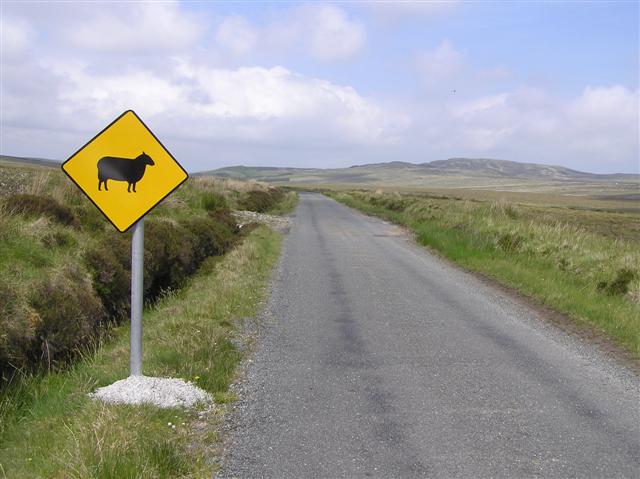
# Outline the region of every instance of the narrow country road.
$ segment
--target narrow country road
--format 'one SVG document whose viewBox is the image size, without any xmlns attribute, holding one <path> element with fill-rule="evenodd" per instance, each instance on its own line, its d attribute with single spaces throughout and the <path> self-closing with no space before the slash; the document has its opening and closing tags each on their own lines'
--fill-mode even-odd
<svg viewBox="0 0 640 479">
<path fill-rule="evenodd" d="M 540 320 L 538 313 L 477 278 L 455 268 L 408 241 L 396 227 L 358 213 L 320 195 L 302 194 L 278 269 L 255 353 L 248 367 L 236 411 L 232 413 L 220 477 L 325 478 L 378 477 L 638 477 L 640 473 L 640 421 L 637 376 Z"/>
</svg>

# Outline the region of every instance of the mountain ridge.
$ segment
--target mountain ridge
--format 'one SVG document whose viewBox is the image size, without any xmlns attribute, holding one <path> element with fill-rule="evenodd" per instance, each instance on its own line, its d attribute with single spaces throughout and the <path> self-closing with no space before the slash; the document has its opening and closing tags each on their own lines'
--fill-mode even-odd
<svg viewBox="0 0 640 479">
<path fill-rule="evenodd" d="M 313 183 L 327 182 L 346 183 L 358 183 L 405 182 L 412 179 L 417 183 L 421 178 L 426 179 L 438 177 L 457 177 L 509 180 L 582 181 L 640 181 L 640 174 L 620 173 L 600 174 L 581 171 L 561 166 L 483 158 L 464 158 L 460 157 L 421 163 L 397 161 L 356 165 L 343 168 L 300 168 L 292 167 L 232 166 L 196 173 L 196 175 L 212 175 L 240 179 L 251 179 L 272 182 L 290 182 Z"/>
</svg>

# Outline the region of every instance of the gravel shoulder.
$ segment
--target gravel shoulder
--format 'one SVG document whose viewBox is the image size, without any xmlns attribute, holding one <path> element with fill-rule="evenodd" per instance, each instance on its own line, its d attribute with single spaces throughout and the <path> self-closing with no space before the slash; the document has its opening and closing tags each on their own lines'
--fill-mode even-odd
<svg viewBox="0 0 640 479">
<path fill-rule="evenodd" d="M 234 211 L 232 214 L 236 219 L 240 228 L 242 228 L 248 224 L 263 224 L 277 231 L 284 233 L 288 232 L 290 227 L 290 218 L 286 216 L 282 216 L 272 215 L 250 211 Z"/>
<path fill-rule="evenodd" d="M 634 477 L 640 467 L 640 415 L 638 409 L 638 374 L 606 357 L 587 341 L 571 336 L 545 321 L 541 312 L 472 274 L 459 270 L 409 241 L 399 228 L 360 214 L 322 196 L 303 194 L 272 281 L 271 295 L 259 326 L 254 349 L 234 386 L 238 396 L 224 426 L 225 446 L 219 477 Z"/>
</svg>

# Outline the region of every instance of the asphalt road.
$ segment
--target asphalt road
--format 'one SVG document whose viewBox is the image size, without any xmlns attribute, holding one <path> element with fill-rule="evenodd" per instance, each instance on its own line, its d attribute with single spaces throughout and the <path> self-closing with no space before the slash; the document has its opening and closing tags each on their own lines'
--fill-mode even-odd
<svg viewBox="0 0 640 479">
<path fill-rule="evenodd" d="M 394 226 L 362 215 L 320 195 L 303 194 L 285 245 L 255 352 L 240 388 L 241 398 L 231 416 L 221 477 L 327 478 L 374 477 L 640 477 L 640 420 L 637 376 L 542 321 L 535 310 L 473 276 L 447 264 L 411 242 Z"/>
</svg>

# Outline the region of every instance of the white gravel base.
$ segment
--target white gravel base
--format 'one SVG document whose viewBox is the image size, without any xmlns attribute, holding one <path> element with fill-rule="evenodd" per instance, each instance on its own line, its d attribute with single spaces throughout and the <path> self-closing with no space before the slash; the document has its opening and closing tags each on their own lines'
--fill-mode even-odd
<svg viewBox="0 0 640 479">
<path fill-rule="evenodd" d="M 120 380 L 108 386 L 97 389 L 90 397 L 104 402 L 116 404 L 152 404 L 161 408 L 191 407 L 199 403 L 209 403 L 213 398 L 206 392 L 191 383 L 178 379 L 141 376 L 131 376 L 126 379 Z"/>
</svg>

